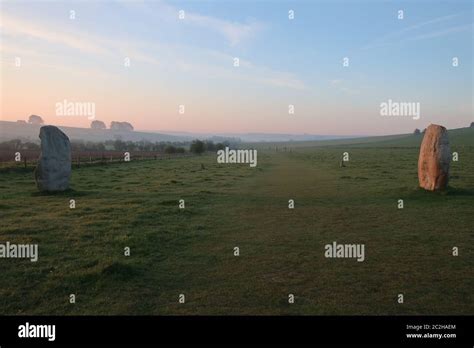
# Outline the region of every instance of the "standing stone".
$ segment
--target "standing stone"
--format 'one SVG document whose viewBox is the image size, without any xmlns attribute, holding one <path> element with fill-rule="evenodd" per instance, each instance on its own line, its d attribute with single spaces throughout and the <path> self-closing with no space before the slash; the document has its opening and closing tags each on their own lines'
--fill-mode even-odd
<svg viewBox="0 0 474 348">
<path fill-rule="evenodd" d="M 431 124 L 426 130 L 420 149 L 418 165 L 418 175 L 420 187 L 431 191 L 444 189 L 447 187 L 449 178 L 449 171 L 451 156 L 448 137 L 448 133 L 445 127 Z"/>
<path fill-rule="evenodd" d="M 39 136 L 41 140 L 41 154 L 35 172 L 36 185 L 40 191 L 63 191 L 69 188 L 69 180 L 71 172 L 71 148 L 69 138 L 58 128 L 54 126 L 44 126 L 41 127 Z"/>
</svg>

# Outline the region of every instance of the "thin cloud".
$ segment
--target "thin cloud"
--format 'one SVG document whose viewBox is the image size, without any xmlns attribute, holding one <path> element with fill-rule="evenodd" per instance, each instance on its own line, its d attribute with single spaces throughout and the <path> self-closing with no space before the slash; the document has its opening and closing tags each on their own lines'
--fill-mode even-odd
<svg viewBox="0 0 474 348">
<path fill-rule="evenodd" d="M 135 9 L 139 11 L 144 15 L 160 19 L 161 21 L 165 20 L 170 22 L 176 20 L 180 11 L 184 10 L 184 19 L 181 20 L 183 24 L 198 27 L 205 28 L 214 32 L 225 38 L 225 39 L 230 46 L 235 46 L 253 37 L 264 27 L 263 23 L 254 20 L 250 20 L 246 22 L 232 21 L 227 20 L 213 16 L 205 15 L 196 12 L 188 11 L 185 6 L 179 8 L 171 5 L 163 1 L 158 1 L 149 3 L 142 1 L 133 2 L 127 1 L 121 1 L 120 3 L 129 10 Z"/>
<path fill-rule="evenodd" d="M 444 36 L 455 32 L 460 32 L 468 30 L 473 28 L 473 24 L 471 23 L 472 24 L 458 26 L 449 28 L 442 30 L 432 32 L 416 36 L 411 38 L 407 38 L 406 41 L 415 41 L 433 38 Z"/>
<path fill-rule="evenodd" d="M 132 45 L 129 41 L 127 45 L 120 41 L 82 32 L 60 32 L 55 28 L 43 23 L 36 23 L 9 16 L 5 12 L 2 16 L 1 28 L 7 40 L 14 39 L 15 45 L 4 45 L 3 51 L 14 54 L 23 46 L 14 38 L 21 36 L 47 42 L 50 44 L 68 47 L 93 56 L 102 60 L 117 60 L 117 56 L 130 57 L 132 64 L 137 61 L 148 64 L 160 65 L 164 69 L 176 69 L 182 72 L 192 72 L 205 76 L 210 76 L 232 80 L 241 80 L 268 86 L 295 89 L 305 89 L 305 84 L 292 73 L 277 71 L 264 66 L 257 66 L 247 60 L 240 58 L 240 68 L 233 68 L 233 57 L 228 54 L 218 51 L 180 45 L 161 44 L 156 42 L 134 40 Z M 219 21 L 210 17 L 191 15 L 187 13 L 187 18 L 200 25 L 215 28 L 222 26 L 221 30 L 229 39 L 231 44 L 236 44 L 252 33 L 253 27 L 247 27 Z M 45 49 L 42 53 L 48 53 Z"/>
<path fill-rule="evenodd" d="M 157 65 L 159 62 L 156 58 L 139 51 L 129 46 L 125 47 L 120 41 L 113 40 L 97 36 L 94 36 L 89 33 L 73 33 L 61 32 L 54 28 L 42 24 L 34 23 L 3 13 L 0 27 L 4 36 L 16 37 L 21 36 L 27 37 L 49 42 L 51 44 L 56 44 L 64 46 L 97 56 L 107 55 L 112 56 L 116 56 L 119 54 L 123 56 L 128 56 L 135 60 Z"/>
<path fill-rule="evenodd" d="M 257 22 L 246 23 L 232 22 L 227 21 L 213 17 L 192 13 L 187 13 L 185 19 L 192 24 L 208 28 L 219 33 L 226 38 L 230 46 L 234 46 L 251 37 L 263 26 Z"/>
<path fill-rule="evenodd" d="M 56 30 L 46 28 L 42 25 L 37 25 L 28 21 L 21 20 L 20 18 L 12 17 L 3 12 L 2 17 L 2 21 L 0 21 L 0 28 L 2 29 L 3 35 L 18 36 L 25 36 L 42 40 L 55 44 L 65 45 L 81 51 L 96 54 L 102 54 L 106 52 L 103 46 L 96 44 L 89 38 L 85 39 Z"/>
<path fill-rule="evenodd" d="M 245 81 L 251 83 L 273 87 L 301 90 L 306 88 L 305 84 L 295 75 L 291 73 L 274 70 L 264 66 L 258 66 L 246 60 L 241 59 L 239 68 L 233 67 L 233 57 L 220 52 L 202 50 L 201 53 L 204 61 L 185 61 L 181 59 L 174 58 L 172 62 L 167 63 L 183 73 L 192 73 L 205 78 L 216 78 L 237 81 Z M 176 55 L 180 57 L 188 56 L 184 50 L 182 54 Z M 188 50 L 184 46 L 180 49 Z"/>
<path fill-rule="evenodd" d="M 416 31 L 427 26 L 431 25 L 450 21 L 460 16 L 460 13 L 458 13 L 439 17 L 415 24 L 397 31 L 388 34 L 380 38 L 373 41 L 365 46 L 361 47 L 361 50 L 365 50 L 380 47 L 393 45 L 408 41 L 415 40 L 415 38 L 406 37 L 402 37 L 407 34 L 411 34 Z M 421 40 L 430 37 L 430 33 L 425 34 L 420 34 L 415 37 L 420 37 L 416 40 Z M 451 33 L 453 31 L 448 31 L 447 34 Z"/>
</svg>

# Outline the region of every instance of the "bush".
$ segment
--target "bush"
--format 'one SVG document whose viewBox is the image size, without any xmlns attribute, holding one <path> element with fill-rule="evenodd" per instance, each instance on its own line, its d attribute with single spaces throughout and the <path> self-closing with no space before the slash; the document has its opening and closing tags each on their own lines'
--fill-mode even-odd
<svg viewBox="0 0 474 348">
<path fill-rule="evenodd" d="M 204 145 L 206 151 L 215 151 L 216 149 L 216 145 L 211 141 L 207 140 Z"/>
<path fill-rule="evenodd" d="M 164 153 L 165 152 L 167 154 L 173 154 L 177 152 L 177 150 L 175 146 L 170 145 L 166 146 Z"/>
<path fill-rule="evenodd" d="M 125 151 L 127 146 L 127 143 L 119 139 L 116 139 L 113 143 L 114 149 L 117 151 Z"/>
<path fill-rule="evenodd" d="M 13 139 L 8 141 L 2 142 L 0 144 L 0 150 L 12 151 L 23 150 L 40 150 L 40 146 L 38 143 L 30 142 L 22 142 L 22 140 L 18 139 Z"/>
<path fill-rule="evenodd" d="M 198 154 L 202 154 L 205 150 L 205 146 L 204 142 L 196 139 L 197 140 L 193 140 L 190 147 L 190 151 L 193 153 Z"/>
<path fill-rule="evenodd" d="M 110 129 L 112 130 L 129 131 L 133 131 L 134 129 L 134 127 L 128 122 L 124 122 L 112 121 L 110 125 Z"/>
<path fill-rule="evenodd" d="M 106 129 L 106 126 L 104 122 L 103 121 L 95 120 L 91 122 L 91 126 L 89 126 L 93 129 Z"/>
<path fill-rule="evenodd" d="M 41 116 L 35 115 L 30 115 L 28 121 L 28 123 L 32 124 L 43 125 L 44 123 L 44 121 Z"/>
</svg>

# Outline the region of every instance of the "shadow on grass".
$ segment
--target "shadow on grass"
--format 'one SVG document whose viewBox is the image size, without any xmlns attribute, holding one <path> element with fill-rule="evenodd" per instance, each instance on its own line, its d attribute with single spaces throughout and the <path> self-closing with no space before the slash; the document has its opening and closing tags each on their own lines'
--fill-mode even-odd
<svg viewBox="0 0 474 348">
<path fill-rule="evenodd" d="M 140 275 L 140 271 L 131 265 L 119 262 L 114 262 L 103 269 L 102 270 L 99 276 L 103 277 L 103 276 L 117 280 L 128 280 L 136 276 Z"/>
<path fill-rule="evenodd" d="M 445 194 L 452 196 L 474 196 L 474 189 L 472 188 L 462 188 L 452 187 L 448 187 Z"/>
<path fill-rule="evenodd" d="M 449 187 L 447 189 L 434 191 L 425 190 L 419 187 L 416 187 L 412 189 L 406 187 L 398 191 L 403 194 L 405 197 L 409 197 L 410 199 L 431 200 L 438 198 L 447 196 L 451 197 L 460 196 L 464 197 L 465 196 L 474 196 L 474 189 L 468 188 L 463 188 L 447 186 Z"/>
<path fill-rule="evenodd" d="M 4 167 L 0 168 L 0 173 L 4 174 L 13 173 L 33 173 L 36 167 L 34 166 L 27 166 L 26 168 L 22 166 L 14 166 L 10 167 Z"/>
<path fill-rule="evenodd" d="M 69 189 L 62 191 L 33 191 L 30 195 L 34 197 L 49 196 L 68 197 L 72 196 L 76 197 L 85 196 L 92 194 L 94 192 L 88 191 L 77 191 L 73 189 L 69 188 Z"/>
</svg>

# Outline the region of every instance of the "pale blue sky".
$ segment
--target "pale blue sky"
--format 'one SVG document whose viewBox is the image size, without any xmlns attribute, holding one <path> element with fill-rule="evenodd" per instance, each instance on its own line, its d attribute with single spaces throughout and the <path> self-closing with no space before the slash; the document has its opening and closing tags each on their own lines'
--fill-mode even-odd
<svg viewBox="0 0 474 348">
<path fill-rule="evenodd" d="M 473 120 L 473 1 L 410 1 L 86 1 L 2 1 L 2 107 L 1 118 L 9 120 L 24 118 L 33 113 L 42 115 L 52 123 L 87 127 L 88 120 L 84 117 L 60 118 L 54 115 L 54 104 L 64 99 L 96 102 L 99 120 L 130 120 L 137 129 L 206 132 L 252 132 L 338 134 L 343 135 L 404 133 L 436 122 L 451 128 L 466 126 Z M 389 100 L 421 103 L 421 119 L 380 117 L 380 103 Z M 187 106 L 184 116 L 177 113 L 179 103 Z M 22 57 L 22 68 L 14 67 L 14 58 Z M 288 104 L 295 104 L 295 115 L 288 115 Z M 241 67 L 233 67 L 233 57 L 240 58 Z M 130 57 L 131 67 L 123 67 L 124 57 Z M 459 67 L 452 67 L 452 57 L 459 57 Z M 288 20 L 289 9 L 295 10 L 295 20 Z M 350 59 L 349 67 L 341 66 L 344 56 Z M 185 20 L 178 19 L 178 10 L 185 10 Z M 404 10 L 404 20 L 397 19 L 398 10 Z M 70 10 L 76 10 L 76 19 L 69 19 Z"/>
</svg>

